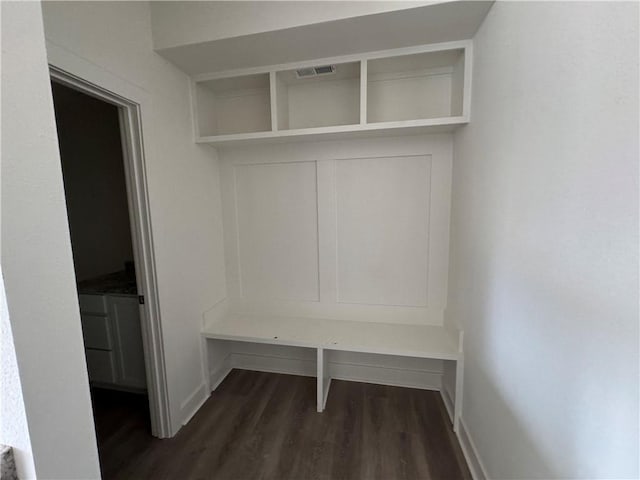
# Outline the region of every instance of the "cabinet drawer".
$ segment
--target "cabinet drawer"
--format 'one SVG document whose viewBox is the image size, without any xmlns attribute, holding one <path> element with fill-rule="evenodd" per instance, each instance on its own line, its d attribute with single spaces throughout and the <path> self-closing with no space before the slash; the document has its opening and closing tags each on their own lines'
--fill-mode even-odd
<svg viewBox="0 0 640 480">
<path fill-rule="evenodd" d="M 109 317 L 98 315 L 83 314 L 82 312 L 81 317 L 82 328 L 85 348 L 92 349 L 112 350 L 112 340 L 111 331 L 109 323 Z"/>
<path fill-rule="evenodd" d="M 116 375 L 115 358 L 112 352 L 103 350 L 85 349 L 89 379 L 91 382 L 106 383 L 116 383 Z"/>
<path fill-rule="evenodd" d="M 103 295 L 98 295 L 81 294 L 79 297 L 79 301 L 80 309 L 81 313 L 88 313 L 107 314 L 107 306 L 106 297 Z"/>
</svg>

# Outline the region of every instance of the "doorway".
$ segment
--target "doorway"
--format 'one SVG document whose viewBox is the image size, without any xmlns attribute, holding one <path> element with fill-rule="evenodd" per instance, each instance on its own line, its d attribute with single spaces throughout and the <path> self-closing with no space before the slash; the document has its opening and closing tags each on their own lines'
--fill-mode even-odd
<svg viewBox="0 0 640 480">
<path fill-rule="evenodd" d="M 101 434 L 100 429 L 112 432 L 114 414 L 123 422 L 129 414 L 133 423 L 155 437 L 171 437 L 171 429 L 153 251 L 140 123 L 140 108 L 137 104 L 52 67 L 51 76 L 71 239 L 94 414 L 99 442 Z"/>
</svg>

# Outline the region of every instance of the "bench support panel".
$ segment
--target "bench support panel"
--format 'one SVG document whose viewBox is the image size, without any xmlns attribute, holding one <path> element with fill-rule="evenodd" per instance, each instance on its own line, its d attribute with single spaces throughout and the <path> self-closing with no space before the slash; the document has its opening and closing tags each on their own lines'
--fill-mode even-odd
<svg viewBox="0 0 640 480">
<path fill-rule="evenodd" d="M 328 351 L 322 348 L 317 348 L 317 412 L 323 412 L 325 408 L 328 396 L 331 380 L 329 372 Z"/>
</svg>

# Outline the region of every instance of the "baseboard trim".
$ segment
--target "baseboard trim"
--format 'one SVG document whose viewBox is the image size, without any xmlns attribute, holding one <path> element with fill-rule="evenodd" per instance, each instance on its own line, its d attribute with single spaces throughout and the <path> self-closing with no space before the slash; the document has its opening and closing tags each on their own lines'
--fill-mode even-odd
<svg viewBox="0 0 640 480">
<path fill-rule="evenodd" d="M 449 392 L 444 385 L 443 385 L 440 391 L 441 396 L 446 410 L 450 420 L 453 425 L 454 419 L 454 407 L 452 398 Z"/>
<path fill-rule="evenodd" d="M 437 382 L 425 382 L 424 384 L 420 384 L 412 382 L 394 381 L 386 380 L 378 378 L 372 378 L 358 375 L 342 374 L 336 375 L 332 374 L 331 377 L 334 380 L 339 380 L 380 385 L 409 388 L 432 391 L 440 391 L 440 387 Z M 431 372 L 425 372 L 425 374 L 438 375 Z M 373 368 L 384 369 L 384 367 L 375 367 Z"/>
<path fill-rule="evenodd" d="M 217 389 L 217 387 L 221 384 L 231 371 L 233 367 L 230 364 L 230 359 L 231 355 L 230 354 L 225 357 L 220 366 L 216 371 L 210 372 L 209 377 L 209 386 L 210 390 L 209 394 Z"/>
<path fill-rule="evenodd" d="M 201 407 L 210 395 L 206 391 L 206 386 L 203 381 L 182 403 L 180 409 L 182 420 L 181 425 L 186 425 Z M 187 413 L 185 416 L 185 410 Z"/>
<path fill-rule="evenodd" d="M 379 365 L 357 364 L 350 362 L 329 362 L 330 377 L 335 380 L 342 380 L 419 389 L 435 391 L 440 391 L 442 386 L 442 372 L 437 372 L 407 368 L 389 367 Z M 314 377 L 318 374 L 314 359 L 289 357 L 277 355 L 238 353 L 230 353 L 228 368 L 246 370 Z"/>
<path fill-rule="evenodd" d="M 264 372 L 315 377 L 317 373 L 315 361 L 308 359 L 258 354 L 236 353 L 230 353 L 230 367 L 243 370 L 248 370 Z"/>
<path fill-rule="evenodd" d="M 351 361 L 347 362 L 329 360 L 328 365 L 329 373 L 332 379 L 402 387 L 436 391 L 440 390 L 442 382 L 442 371 L 435 371 L 410 367 L 403 368 L 396 365 L 389 365 L 373 364 L 366 362 L 355 362 Z"/>
<path fill-rule="evenodd" d="M 459 431 L 457 435 L 461 446 L 462 451 L 472 476 L 474 480 L 489 480 L 490 477 L 487 475 L 486 470 L 480 456 L 479 455 L 476 447 L 468 431 L 464 421 L 461 417 L 460 420 Z"/>
</svg>

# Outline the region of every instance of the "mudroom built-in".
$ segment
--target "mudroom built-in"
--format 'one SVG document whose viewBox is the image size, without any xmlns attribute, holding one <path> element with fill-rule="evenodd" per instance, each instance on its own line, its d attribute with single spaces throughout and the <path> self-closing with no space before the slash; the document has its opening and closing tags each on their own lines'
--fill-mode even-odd
<svg viewBox="0 0 640 480">
<path fill-rule="evenodd" d="M 2 278 L 2 381 L 13 388 L 3 404 L 0 443 L 13 447 L 19 478 L 192 479 L 393 479 L 638 478 L 639 332 L 638 311 L 639 5 L 633 2 L 379 1 L 206 1 L 82 1 L 2 2 Z"/>
</svg>

